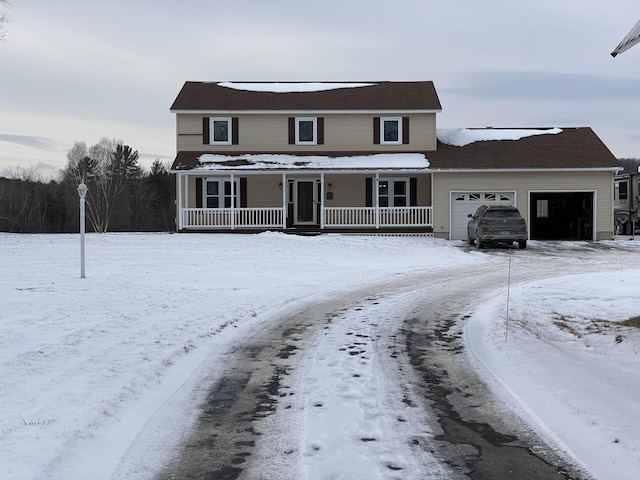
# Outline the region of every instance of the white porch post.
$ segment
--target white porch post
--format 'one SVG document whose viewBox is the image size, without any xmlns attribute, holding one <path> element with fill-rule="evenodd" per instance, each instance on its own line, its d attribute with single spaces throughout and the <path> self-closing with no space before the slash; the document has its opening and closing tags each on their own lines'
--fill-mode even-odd
<svg viewBox="0 0 640 480">
<path fill-rule="evenodd" d="M 286 195 L 288 186 L 287 184 L 286 177 L 286 173 L 284 173 L 283 172 L 281 181 L 282 189 L 282 228 L 286 230 L 287 203 L 286 200 Z"/>
<path fill-rule="evenodd" d="M 375 182 L 373 196 L 374 194 L 375 202 L 375 211 L 376 225 L 376 229 L 379 229 L 380 224 L 379 199 L 379 172 L 376 172 Z"/>
<path fill-rule="evenodd" d="M 325 176 L 323 171 L 321 174 L 320 190 L 321 188 L 320 199 L 320 225 L 321 229 L 324 229 L 325 219 L 325 210 L 324 206 L 325 190 L 324 186 L 325 184 Z"/>
<path fill-rule="evenodd" d="M 231 186 L 231 199 L 230 220 L 230 224 L 232 231 L 235 227 L 235 176 L 232 172 L 230 176 Z"/>
<path fill-rule="evenodd" d="M 177 196 L 177 212 L 178 230 L 182 230 L 183 226 L 183 214 L 182 216 L 183 201 L 182 194 L 183 196 L 182 186 L 184 178 L 184 174 L 178 174 L 176 178 L 177 178 L 178 193 Z"/>
</svg>

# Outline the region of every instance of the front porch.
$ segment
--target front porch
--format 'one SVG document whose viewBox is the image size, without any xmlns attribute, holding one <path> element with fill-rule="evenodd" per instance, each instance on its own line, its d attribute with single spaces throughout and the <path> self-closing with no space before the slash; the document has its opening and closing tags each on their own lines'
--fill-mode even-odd
<svg viewBox="0 0 640 480">
<path fill-rule="evenodd" d="M 422 172 L 395 172 L 391 175 L 380 172 L 268 172 L 217 173 L 177 174 L 177 230 L 181 232 L 192 231 L 214 231 L 255 232 L 271 230 L 290 232 L 356 232 L 431 233 L 433 224 L 430 200 L 430 175 Z"/>
<path fill-rule="evenodd" d="M 225 208 L 221 209 L 199 208 L 184 208 L 180 209 L 179 230 L 224 230 L 247 229 L 255 230 L 266 229 L 308 229 L 315 225 L 321 230 L 350 228 L 355 229 L 376 229 L 394 227 L 419 227 L 423 228 L 432 227 L 432 207 L 320 207 L 319 224 L 307 223 L 297 225 L 287 221 L 286 208 L 282 207 L 273 208 Z"/>
</svg>

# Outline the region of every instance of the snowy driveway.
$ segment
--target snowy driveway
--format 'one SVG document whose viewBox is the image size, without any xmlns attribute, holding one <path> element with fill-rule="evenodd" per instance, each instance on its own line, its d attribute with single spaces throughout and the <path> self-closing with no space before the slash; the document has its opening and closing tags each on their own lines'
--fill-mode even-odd
<svg viewBox="0 0 640 480">
<path fill-rule="evenodd" d="M 472 268 L 452 268 L 373 285 L 322 302 L 307 304 L 294 314 L 285 316 L 243 343 L 229 360 L 232 381 L 228 374 L 210 393 L 197 430 L 161 478 L 182 478 L 193 474 L 221 478 L 352 479 L 502 478 L 509 477 L 539 479 L 589 477 L 586 468 L 550 436 L 544 437 L 524 423 L 512 406 L 498 400 L 471 366 L 460 333 L 467 312 L 483 298 L 496 291 L 510 273 L 492 263 Z M 517 257 L 518 266 L 511 272 L 513 283 L 555 276 L 584 270 L 583 260 L 602 249 L 584 246 L 558 256 L 557 248 L 547 246 Z M 513 263 L 511 252 L 498 250 L 487 254 Z"/>
<path fill-rule="evenodd" d="M 66 259 L 76 247 L 73 236 L 6 236 L 0 236 L 6 257 L 1 330 L 0 467 L 9 479 L 64 478 L 180 478 L 184 472 L 219 472 L 218 478 L 464 478 L 532 462 L 541 473 L 556 461 L 580 479 L 580 460 L 558 439 L 517 409 L 519 405 L 485 388 L 486 374 L 475 368 L 462 332 L 475 309 L 504 297 L 511 262 L 511 286 L 525 286 L 540 279 L 585 272 L 624 270 L 624 276 L 637 279 L 639 245 L 635 242 L 590 244 L 534 244 L 527 251 L 474 251 L 462 245 L 420 238 L 372 238 L 332 236 L 301 238 L 278 235 L 222 236 L 115 235 L 90 237 L 88 279 L 78 281 L 74 263 Z M 512 464 L 488 459 L 487 454 L 519 459 Z M 526 306 L 526 298 L 514 296 L 515 313 Z M 616 448 L 629 448 L 625 436 L 620 435 Z M 513 325 L 514 339 L 524 323 Z M 626 332 L 613 338 L 633 338 Z M 198 450 L 210 453 L 200 460 Z"/>
</svg>

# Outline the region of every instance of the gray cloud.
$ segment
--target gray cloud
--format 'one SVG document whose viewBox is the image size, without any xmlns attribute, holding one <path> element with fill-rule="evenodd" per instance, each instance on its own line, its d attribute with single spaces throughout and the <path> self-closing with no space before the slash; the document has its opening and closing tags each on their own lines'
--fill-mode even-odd
<svg viewBox="0 0 640 480">
<path fill-rule="evenodd" d="M 17 144 L 48 151 L 56 151 L 56 142 L 51 139 L 43 137 L 8 134 L 0 133 L 0 141 Z"/>
<path fill-rule="evenodd" d="M 461 87 L 445 88 L 441 90 L 450 94 L 479 98 L 485 97 L 498 98 L 517 98 L 523 100 L 605 100 L 635 101 L 640 100 L 639 79 L 627 79 L 595 74 L 532 71 L 496 70 L 494 71 L 475 71 L 468 72 L 464 75 L 466 85 Z"/>
</svg>

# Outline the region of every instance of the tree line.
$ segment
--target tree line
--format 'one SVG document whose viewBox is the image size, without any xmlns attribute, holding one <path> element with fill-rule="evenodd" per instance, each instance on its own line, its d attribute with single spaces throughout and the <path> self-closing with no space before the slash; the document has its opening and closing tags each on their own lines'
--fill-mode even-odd
<svg viewBox="0 0 640 480">
<path fill-rule="evenodd" d="M 102 233 L 109 231 L 171 231 L 175 229 L 175 180 L 161 160 L 155 160 L 148 172 L 140 165 L 138 152 L 122 142 L 112 139 L 103 138 L 96 144 L 89 147 L 83 142 L 76 142 L 67 155 L 67 164 L 56 179 L 44 182 L 35 170 L 16 168 L 6 177 L 0 177 L 0 231 L 20 233 L 54 233 L 77 232 L 79 228 L 79 196 L 77 190 L 78 185 L 83 182 L 87 185 L 86 208 L 87 230 Z"/>
</svg>

